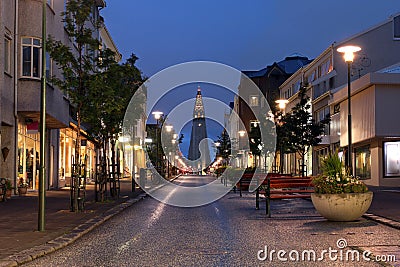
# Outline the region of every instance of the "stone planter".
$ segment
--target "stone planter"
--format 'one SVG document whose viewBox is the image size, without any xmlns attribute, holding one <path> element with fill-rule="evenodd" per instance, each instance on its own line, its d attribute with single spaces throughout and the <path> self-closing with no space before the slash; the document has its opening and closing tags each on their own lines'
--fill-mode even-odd
<svg viewBox="0 0 400 267">
<path fill-rule="evenodd" d="M 311 196 L 312 202 L 317 211 L 325 218 L 331 221 L 353 221 L 357 219 L 363 215 L 367 211 L 371 204 L 373 196 L 373 193 L 369 191 L 365 193 L 354 193 L 332 194 L 322 194 L 312 193 Z"/>
<path fill-rule="evenodd" d="M 27 194 L 27 187 L 18 187 L 18 190 L 19 196 L 23 196 Z"/>
<path fill-rule="evenodd" d="M 12 189 L 6 189 L 6 194 L 5 195 L 6 199 L 11 199 L 12 191 Z"/>
</svg>

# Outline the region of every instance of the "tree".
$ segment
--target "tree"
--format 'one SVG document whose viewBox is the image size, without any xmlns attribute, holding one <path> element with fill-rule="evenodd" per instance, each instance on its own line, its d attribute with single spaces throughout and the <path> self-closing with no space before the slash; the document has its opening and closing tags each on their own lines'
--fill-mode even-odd
<svg viewBox="0 0 400 267">
<path fill-rule="evenodd" d="M 113 169 L 116 163 L 115 152 L 115 145 L 119 136 L 122 131 L 124 116 L 131 99 L 144 80 L 139 69 L 135 65 L 137 58 L 133 53 L 122 65 L 115 61 L 115 53 L 108 49 L 100 52 L 100 56 L 98 64 L 98 70 L 91 78 L 89 85 L 88 100 L 82 107 L 82 119 L 90 125 L 89 133 L 102 143 L 104 156 L 105 159 L 106 144 L 111 143 L 111 162 Z M 143 105 L 139 104 L 130 108 L 136 109 L 132 112 L 135 116 L 135 123 L 143 112 Z M 130 136 L 135 137 L 134 132 Z M 145 102 L 144 98 L 141 103 Z"/>
<path fill-rule="evenodd" d="M 286 153 L 298 153 L 302 161 L 301 168 L 301 173 L 304 177 L 304 159 L 307 152 L 311 146 L 317 145 L 322 141 L 321 137 L 324 131 L 325 124 L 329 123 L 329 118 L 320 122 L 315 122 L 310 112 L 311 106 L 309 97 L 306 94 L 308 87 L 307 85 L 302 85 L 299 91 L 298 97 L 299 101 L 292 109 L 290 112 L 282 116 L 278 123 L 278 133 L 279 141 L 282 145 L 283 151 Z"/>
<path fill-rule="evenodd" d="M 90 15 L 95 4 L 93 0 L 68 0 L 66 6 L 66 11 L 62 13 L 65 28 L 73 45 L 65 45 L 62 41 L 56 40 L 49 36 L 47 43 L 51 58 L 55 61 L 62 72 L 62 78 L 52 77 L 51 81 L 62 90 L 66 93 L 73 106 L 76 111 L 77 129 L 77 141 L 75 147 L 75 162 L 80 163 L 80 156 L 82 112 L 83 107 L 89 98 L 89 84 L 96 69 L 95 63 L 97 59 L 99 47 L 99 41 L 94 36 L 94 30 L 98 29 L 100 25 L 96 24 L 93 29 L 88 27 L 90 23 Z"/>
<path fill-rule="evenodd" d="M 216 141 L 220 144 L 219 145 L 217 148 L 217 156 L 219 156 L 221 157 L 225 160 L 227 160 L 231 154 L 231 143 L 229 135 L 226 130 L 227 129 L 224 129 L 221 134 L 221 136 L 217 136 L 218 140 Z"/>
</svg>

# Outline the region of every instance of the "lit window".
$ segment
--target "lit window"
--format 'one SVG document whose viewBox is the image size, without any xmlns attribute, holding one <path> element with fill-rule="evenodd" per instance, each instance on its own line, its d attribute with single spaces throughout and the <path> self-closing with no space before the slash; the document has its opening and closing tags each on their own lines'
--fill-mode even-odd
<svg viewBox="0 0 400 267">
<path fill-rule="evenodd" d="M 4 72 L 9 73 L 10 73 L 11 69 L 11 56 L 10 58 L 11 50 L 11 40 L 7 37 L 5 37 L 4 48 Z"/>
<path fill-rule="evenodd" d="M 355 151 L 355 173 L 359 178 L 364 180 L 366 179 L 370 179 L 371 177 L 371 156 L 370 147 L 368 146 L 363 146 L 365 147 L 356 148 Z"/>
<path fill-rule="evenodd" d="M 396 141 L 397 142 L 385 142 L 384 145 L 384 176 L 387 177 L 399 177 L 400 175 L 400 142 Z"/>
<path fill-rule="evenodd" d="M 253 96 L 255 95 L 251 96 L 250 97 L 250 106 L 258 106 L 258 96 Z"/>
<path fill-rule="evenodd" d="M 40 39 L 34 38 L 23 38 L 22 41 L 22 75 L 23 77 L 34 78 L 40 78 L 40 65 L 41 67 L 40 58 L 41 50 L 40 43 Z"/>
</svg>

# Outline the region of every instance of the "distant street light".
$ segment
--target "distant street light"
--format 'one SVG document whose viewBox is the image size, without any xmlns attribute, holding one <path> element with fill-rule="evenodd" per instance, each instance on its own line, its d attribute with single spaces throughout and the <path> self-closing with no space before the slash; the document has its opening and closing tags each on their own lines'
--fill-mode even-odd
<svg viewBox="0 0 400 267">
<path fill-rule="evenodd" d="M 353 175 L 352 164 L 352 128 L 351 107 L 351 65 L 354 59 L 354 53 L 360 51 L 361 49 L 360 47 L 356 46 L 344 46 L 338 48 L 337 51 L 344 54 L 344 59 L 347 64 L 348 74 L 347 72 L 348 88 L 348 121 L 348 167 L 351 175 L 352 173 Z"/>
</svg>

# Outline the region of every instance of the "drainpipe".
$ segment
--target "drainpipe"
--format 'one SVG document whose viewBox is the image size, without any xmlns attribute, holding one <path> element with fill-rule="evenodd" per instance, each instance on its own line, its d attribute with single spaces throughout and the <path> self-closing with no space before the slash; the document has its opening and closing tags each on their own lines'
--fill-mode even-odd
<svg viewBox="0 0 400 267">
<path fill-rule="evenodd" d="M 14 71 L 13 75 L 14 87 L 14 121 L 15 119 L 14 126 L 14 150 L 15 148 L 14 159 L 15 167 L 12 172 L 14 177 L 14 184 L 17 185 L 17 171 L 19 166 L 18 161 L 17 155 L 18 147 L 18 60 L 18 46 L 19 32 L 18 28 L 19 16 L 19 6 L 18 4 L 19 0 L 14 1 L 15 5 L 14 28 Z M 16 194 L 17 190 L 15 185 L 14 193 Z"/>
</svg>

